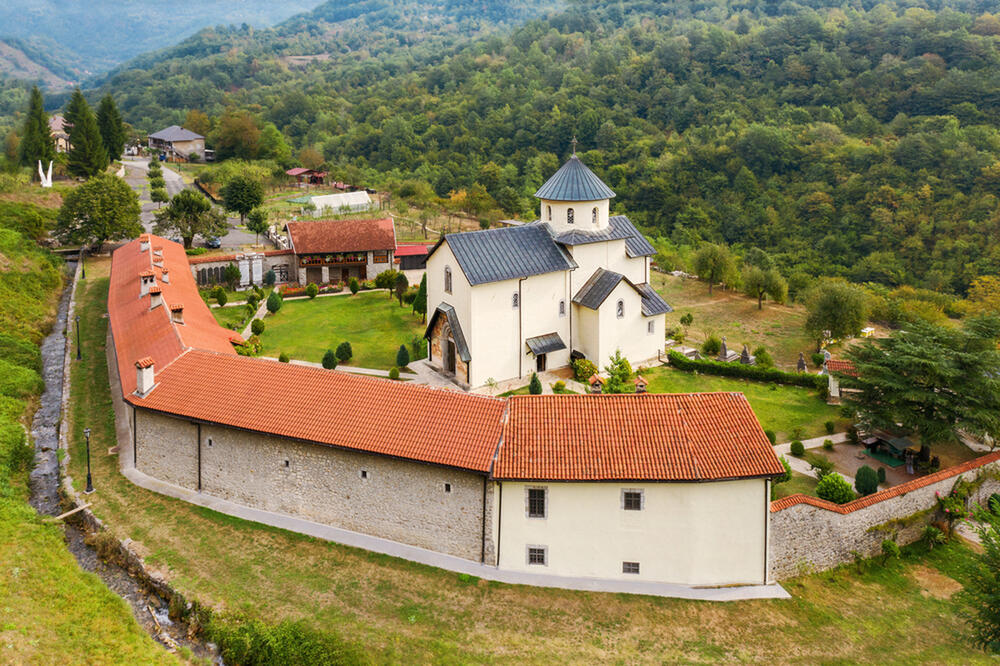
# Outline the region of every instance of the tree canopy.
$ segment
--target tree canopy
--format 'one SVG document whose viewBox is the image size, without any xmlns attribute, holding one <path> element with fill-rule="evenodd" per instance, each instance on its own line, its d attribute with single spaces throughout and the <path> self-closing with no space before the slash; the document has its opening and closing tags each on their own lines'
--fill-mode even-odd
<svg viewBox="0 0 1000 666">
<path fill-rule="evenodd" d="M 228 224 L 223 214 L 212 206 L 210 202 L 199 192 L 189 189 L 184 189 L 172 198 L 168 205 L 155 213 L 154 233 L 162 235 L 176 233 L 183 239 L 185 248 L 190 248 L 196 235 L 206 238 L 224 235 L 228 230 Z"/>
<path fill-rule="evenodd" d="M 226 210 L 238 213 L 242 223 L 250 212 L 263 204 L 264 196 L 264 188 L 259 179 L 245 175 L 238 175 L 229 180 L 222 188 L 221 193 Z"/>
<path fill-rule="evenodd" d="M 136 238 L 143 232 L 139 219 L 141 209 L 137 195 L 121 178 L 107 174 L 102 174 L 75 188 L 66 195 L 58 214 L 55 235 L 64 242 L 99 246 L 108 241 Z"/>
<path fill-rule="evenodd" d="M 36 85 L 32 88 L 28 112 L 24 122 L 21 139 L 18 145 L 21 164 L 33 168 L 37 166 L 38 161 L 42 162 L 44 168 L 47 168 L 49 162 L 55 158 L 55 148 L 48 124 L 48 117 L 44 110 L 44 102 L 42 94 Z"/>
<path fill-rule="evenodd" d="M 109 160 L 116 160 L 123 154 L 126 137 L 126 131 L 120 114 L 113 98 L 110 93 L 104 96 L 100 102 L 96 116 L 97 123 L 104 148 Z"/>
<path fill-rule="evenodd" d="M 67 107 L 65 117 L 72 124 L 68 131 L 70 146 L 68 157 L 68 170 L 74 177 L 91 178 L 103 172 L 109 164 L 108 155 L 95 116 L 78 87 L 74 92 Z"/>
<path fill-rule="evenodd" d="M 858 335 L 867 320 L 868 311 L 864 292 L 856 286 L 841 280 L 824 280 L 817 285 L 807 297 L 808 314 L 805 325 L 806 330 L 820 343 L 827 331 L 832 338 L 841 339 Z"/>
</svg>

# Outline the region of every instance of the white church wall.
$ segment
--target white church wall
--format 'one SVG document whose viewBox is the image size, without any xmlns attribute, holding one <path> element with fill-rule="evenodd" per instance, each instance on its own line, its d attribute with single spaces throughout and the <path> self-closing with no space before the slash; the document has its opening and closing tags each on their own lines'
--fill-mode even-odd
<svg viewBox="0 0 1000 666">
<path fill-rule="evenodd" d="M 618 349 L 632 363 L 649 358 L 648 350 L 646 325 L 641 313 L 641 297 L 630 285 L 622 280 L 605 300 L 598 312 L 600 330 L 599 334 L 598 357 L 594 362 L 602 369 L 612 354 Z M 624 301 L 624 318 L 618 319 L 616 311 L 617 300 Z"/>
<path fill-rule="evenodd" d="M 453 306 L 457 314 L 467 341 L 471 344 L 470 336 L 474 333 L 471 329 L 471 296 L 472 288 L 460 267 L 453 253 L 447 243 L 443 243 L 427 260 L 428 318 L 432 315 L 435 308 L 443 302 Z M 445 267 L 450 267 L 452 279 L 452 288 L 451 293 L 445 293 L 444 286 Z M 431 359 L 436 364 L 440 364 L 441 359 Z"/>
<path fill-rule="evenodd" d="M 645 281 L 645 261 L 639 258 L 631 259 L 627 257 L 625 244 L 624 240 L 577 245 L 570 248 L 573 258 L 579 267 L 573 272 L 573 295 L 580 289 L 598 268 L 602 268 L 623 274 L 633 282 L 638 283 Z"/>
<path fill-rule="evenodd" d="M 568 231 L 589 231 L 602 230 L 608 228 L 609 222 L 609 200 L 604 200 L 580 202 L 567 202 L 542 200 L 540 208 L 540 219 L 550 224 L 556 233 L 560 233 Z M 574 224 L 568 224 L 568 211 L 572 208 L 574 212 Z M 593 210 L 596 206 L 598 212 L 596 225 L 593 221 Z"/>
<path fill-rule="evenodd" d="M 592 361 L 600 367 L 603 362 L 600 356 L 600 317 L 598 311 L 574 304 L 574 340 L 573 349 L 579 351 L 584 354 L 586 358 Z"/>
</svg>

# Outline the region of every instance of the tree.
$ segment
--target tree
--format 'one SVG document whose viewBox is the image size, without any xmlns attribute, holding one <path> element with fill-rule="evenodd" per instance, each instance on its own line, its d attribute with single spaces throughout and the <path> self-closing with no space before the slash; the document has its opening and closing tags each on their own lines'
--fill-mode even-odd
<svg viewBox="0 0 1000 666">
<path fill-rule="evenodd" d="M 112 95 L 108 92 L 99 104 L 96 118 L 98 127 L 107 156 L 111 160 L 117 159 L 123 154 L 126 137 L 125 127 Z"/>
<path fill-rule="evenodd" d="M 336 353 L 337 359 L 341 362 L 345 362 L 351 359 L 353 355 L 353 351 L 350 342 L 344 341 L 337 346 Z"/>
<path fill-rule="evenodd" d="M 203 136 L 208 136 L 212 128 L 211 120 L 207 114 L 197 109 L 189 109 L 186 115 L 182 127 Z"/>
<path fill-rule="evenodd" d="M 263 278 L 263 282 L 265 286 L 273 286 L 276 282 L 276 274 L 273 269 L 269 269 L 265 274 Z"/>
<path fill-rule="evenodd" d="M 351 277 L 348 283 L 349 290 L 351 291 L 352 295 L 356 295 L 360 288 L 359 280 L 355 277 Z"/>
<path fill-rule="evenodd" d="M 768 296 L 776 302 L 780 303 L 784 301 L 787 294 L 787 283 L 777 270 L 772 268 L 766 270 L 753 265 L 744 270 L 743 281 L 744 293 L 751 297 L 756 298 L 758 302 L 758 310 L 762 309 L 763 297 Z"/>
<path fill-rule="evenodd" d="M 334 351 L 330 349 L 327 349 L 322 359 L 322 364 L 323 368 L 330 370 L 335 369 L 338 364 L 337 357 Z"/>
<path fill-rule="evenodd" d="M 828 331 L 833 338 L 844 338 L 858 335 L 867 320 L 867 307 L 864 293 L 861 289 L 842 280 L 824 280 L 812 291 L 807 299 L 808 315 L 805 324 L 806 331 L 818 341 L 817 350 L 821 347 L 824 331 Z"/>
<path fill-rule="evenodd" d="M 1000 313 L 1000 276 L 986 275 L 975 278 L 970 286 L 968 296 L 969 309 L 974 312 L 981 313 Z"/>
<path fill-rule="evenodd" d="M 78 87 L 74 92 L 71 103 L 73 123 L 69 130 L 69 139 L 70 145 L 67 168 L 71 175 L 81 178 L 91 178 L 103 172 L 109 164 L 108 155 L 93 112 Z"/>
<path fill-rule="evenodd" d="M 374 282 L 376 288 L 388 290 L 388 299 L 392 299 L 393 295 L 393 291 L 397 276 L 399 275 L 399 271 L 392 269 L 387 269 L 377 275 Z"/>
<path fill-rule="evenodd" d="M 532 372 L 532 374 L 529 383 L 529 395 L 539 395 L 543 392 L 541 383 L 538 377 L 536 372 Z"/>
<path fill-rule="evenodd" d="M 260 180 L 249 176 L 237 175 L 229 180 L 222 189 L 221 194 L 224 206 L 227 211 L 239 213 L 241 222 L 245 221 L 247 215 L 253 210 L 261 206 L 264 200 L 264 188 Z"/>
<path fill-rule="evenodd" d="M 403 297 L 409 286 L 408 280 L 405 274 L 399 272 L 396 277 L 394 285 L 394 290 L 401 307 L 403 304 Z"/>
<path fill-rule="evenodd" d="M 896 331 L 888 338 L 868 339 L 847 352 L 847 356 L 854 364 L 857 376 L 841 376 L 843 388 L 854 389 L 843 393 L 843 401 L 856 411 L 861 422 L 870 428 L 896 429 L 898 424 L 917 431 L 925 444 L 958 440 L 960 432 L 983 438 L 1000 438 L 1000 390 L 996 379 L 1000 374 L 1000 353 L 995 346 L 1000 334 L 1000 315 L 980 315 L 966 320 L 961 328 L 939 326 L 919 321 L 908 324 L 905 330 Z"/>
<path fill-rule="evenodd" d="M 855 472 L 855 488 L 860 495 L 864 496 L 872 494 L 877 491 L 879 482 L 877 473 L 874 469 L 867 465 L 863 465 Z"/>
<path fill-rule="evenodd" d="M 266 210 L 262 208 L 254 208 L 247 216 L 246 226 L 248 230 L 255 233 L 255 245 L 259 244 L 259 234 L 267 232 L 269 227 L 268 220 L 268 214 Z"/>
<path fill-rule="evenodd" d="M 633 372 L 630 364 L 626 357 L 621 354 L 620 350 L 616 350 L 614 354 L 609 358 L 609 364 L 605 366 L 604 370 L 608 377 L 603 386 L 602 392 L 606 394 L 615 394 L 630 393 L 634 392 L 634 385 L 630 382 Z"/>
<path fill-rule="evenodd" d="M 707 281 L 711 295 L 714 283 L 730 281 L 736 274 L 735 262 L 729 248 L 724 245 L 703 244 L 694 257 L 694 267 L 700 279 Z"/>
<path fill-rule="evenodd" d="M 228 108 L 219 119 L 218 124 L 212 138 L 212 143 L 215 147 L 217 159 L 222 160 L 236 158 L 251 160 L 256 158 L 260 149 L 261 131 L 255 119 L 247 112 Z"/>
<path fill-rule="evenodd" d="M 228 263 L 223 270 L 223 281 L 229 285 L 230 289 L 234 289 L 238 285 L 241 278 L 241 274 L 239 268 L 233 263 Z"/>
<path fill-rule="evenodd" d="M 261 131 L 258 146 L 258 159 L 269 159 L 284 163 L 289 161 L 291 156 L 291 149 L 284 137 L 273 123 L 267 123 Z"/>
<path fill-rule="evenodd" d="M 20 143 L 18 147 L 21 165 L 32 167 L 32 174 L 39 160 L 46 169 L 48 162 L 55 159 L 56 152 L 48 123 L 48 117 L 44 110 L 44 102 L 42 94 L 36 85 L 31 92 L 28 111 L 21 135 Z"/>
<path fill-rule="evenodd" d="M 997 602 L 1000 596 L 1000 517 L 990 511 L 980 508 L 974 512 L 975 526 L 982 548 L 981 552 L 974 554 L 965 566 L 965 587 L 957 593 L 956 600 L 960 603 L 961 615 L 969 627 L 970 637 L 974 644 L 987 651 L 994 653 L 1000 652 L 1000 606 Z"/>
<path fill-rule="evenodd" d="M 268 311 L 273 314 L 279 311 L 282 305 L 282 301 L 280 296 L 277 291 L 273 291 L 268 297 L 266 301 L 266 306 Z"/>
<path fill-rule="evenodd" d="M 175 232 L 183 239 L 185 248 L 190 248 L 196 235 L 208 238 L 224 235 L 229 228 L 224 215 L 210 204 L 207 198 L 195 190 L 184 189 L 172 198 L 167 206 L 155 213 L 154 233 L 163 235 Z"/>
<path fill-rule="evenodd" d="M 169 196 L 165 188 L 159 187 L 153 187 L 150 192 L 150 197 L 152 202 L 157 203 L 159 209 L 159 204 L 165 203 L 169 200 Z"/>
<path fill-rule="evenodd" d="M 318 286 L 314 283 L 309 283 L 306 288 L 305 292 L 307 296 L 311 299 L 316 298 L 319 292 Z"/>
<path fill-rule="evenodd" d="M 425 272 L 422 277 L 417 293 L 413 302 L 413 312 L 418 313 L 422 315 L 422 322 L 426 324 L 427 300 L 427 277 Z"/>
<path fill-rule="evenodd" d="M 141 209 L 137 195 L 123 180 L 112 175 L 105 174 L 94 178 L 69 192 L 65 197 L 57 219 L 55 234 L 63 243 L 77 243 L 100 246 L 107 241 L 128 239 L 138 237 L 143 230 L 139 220 Z"/>
<path fill-rule="evenodd" d="M 409 351 L 405 345 L 400 345 L 396 355 L 395 365 L 400 368 L 404 368 L 409 364 L 410 360 Z"/>
<path fill-rule="evenodd" d="M 855 495 L 850 485 L 843 477 L 836 473 L 830 473 L 823 476 L 819 481 L 816 488 L 817 496 L 828 501 L 838 504 L 844 504 L 854 499 Z"/>
<path fill-rule="evenodd" d="M 323 156 L 321 153 L 311 146 L 305 146 L 298 154 L 298 160 L 303 167 L 315 170 L 321 168 L 324 162 Z"/>
<path fill-rule="evenodd" d="M 792 470 L 790 465 L 784 456 L 780 456 L 779 459 L 785 471 L 779 476 L 775 478 L 772 482 L 775 485 L 790 481 L 792 477 Z"/>
</svg>

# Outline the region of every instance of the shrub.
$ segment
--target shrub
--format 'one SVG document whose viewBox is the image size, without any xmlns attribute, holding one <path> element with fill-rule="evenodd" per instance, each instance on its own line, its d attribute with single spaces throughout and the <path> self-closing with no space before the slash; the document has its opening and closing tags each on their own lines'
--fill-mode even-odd
<svg viewBox="0 0 1000 666">
<path fill-rule="evenodd" d="M 352 277 L 349 282 L 349 288 L 352 294 L 352 295 L 356 295 L 360 289 L 360 285 L 357 278 Z"/>
<path fill-rule="evenodd" d="M 330 370 L 335 369 L 338 364 L 338 360 L 336 355 L 334 351 L 330 349 L 327 349 L 323 356 L 322 363 L 323 368 Z"/>
<path fill-rule="evenodd" d="M 342 363 L 351 359 L 353 355 L 353 351 L 350 342 L 344 341 L 337 346 L 336 353 L 336 358 Z"/>
<path fill-rule="evenodd" d="M 228 300 L 227 292 L 221 287 L 217 287 L 214 292 L 215 299 L 219 306 L 225 306 Z"/>
<path fill-rule="evenodd" d="M 877 471 L 877 475 L 878 483 L 881 484 L 886 482 L 886 469 L 883 467 L 879 467 Z"/>
<path fill-rule="evenodd" d="M 306 286 L 305 293 L 310 299 L 314 299 L 318 295 L 319 291 L 319 287 L 314 283 L 311 283 Z"/>
<path fill-rule="evenodd" d="M 996 493 L 992 493 L 988 499 L 987 503 L 987 507 L 989 511 L 995 515 L 1000 515 L 1000 494 Z"/>
<path fill-rule="evenodd" d="M 256 312 L 259 305 L 259 298 L 256 293 L 250 292 L 246 299 L 249 306 Z"/>
<path fill-rule="evenodd" d="M 708 337 L 703 343 L 701 347 L 701 352 L 707 356 L 717 356 L 721 349 L 721 340 L 713 334 Z"/>
<path fill-rule="evenodd" d="M 855 488 L 860 495 L 864 496 L 872 494 L 878 490 L 878 474 L 874 469 L 867 465 L 862 465 L 857 471 L 855 475 Z"/>
<path fill-rule="evenodd" d="M 251 332 L 255 335 L 259 335 L 263 333 L 265 329 L 265 323 L 262 319 L 256 318 L 251 321 Z"/>
<path fill-rule="evenodd" d="M 542 392 L 542 386 L 536 372 L 533 372 L 529 384 L 529 394 L 534 395 L 540 395 Z"/>
<path fill-rule="evenodd" d="M 930 447 L 926 444 L 922 444 L 919 450 L 918 457 L 918 461 L 926 463 L 930 461 Z"/>
<path fill-rule="evenodd" d="M 901 552 L 900 548 L 896 542 L 890 539 L 886 539 L 882 541 L 881 548 L 883 559 L 883 563 L 891 559 L 897 559 L 901 556 Z"/>
<path fill-rule="evenodd" d="M 946 543 L 946 536 L 942 530 L 932 525 L 926 525 L 921 532 L 921 539 L 930 551 L 936 545 Z"/>
<path fill-rule="evenodd" d="M 679 318 L 679 323 L 684 326 L 687 327 L 691 325 L 693 321 L 693 313 L 687 313 Z"/>
<path fill-rule="evenodd" d="M 844 504 L 854 499 L 854 492 L 849 484 L 843 477 L 836 473 L 831 473 L 824 476 L 819 481 L 816 488 L 817 496 L 828 501 L 838 504 Z"/>
<path fill-rule="evenodd" d="M 374 282 L 375 288 L 391 290 L 394 286 L 396 281 L 397 275 L 399 275 L 399 271 L 392 269 L 388 269 L 376 275 Z M 391 299 L 392 294 L 388 295 Z"/>
<path fill-rule="evenodd" d="M 196 256 L 204 254 L 208 252 L 208 248 L 195 247 L 191 248 L 187 248 L 184 253 L 188 256 Z"/>
<path fill-rule="evenodd" d="M 276 274 L 273 269 L 269 269 L 265 274 L 263 280 L 265 286 L 273 286 L 276 282 Z"/>
<path fill-rule="evenodd" d="M 940 459 L 938 456 L 934 456 L 930 462 L 930 469 L 932 472 L 940 470 Z"/>
<path fill-rule="evenodd" d="M 266 306 L 268 311 L 273 314 L 279 311 L 281 307 L 282 301 L 280 295 L 276 292 L 272 292 L 268 297 L 266 302 Z"/>
<path fill-rule="evenodd" d="M 821 455 L 816 455 L 808 454 L 807 459 L 810 465 L 811 469 L 815 470 L 817 478 L 821 479 L 834 472 L 834 463 L 827 458 Z"/>
<path fill-rule="evenodd" d="M 797 457 L 801 457 L 805 454 L 805 449 L 803 443 L 797 440 L 792 442 L 790 446 L 790 450 L 791 454 Z"/>
<path fill-rule="evenodd" d="M 827 386 L 827 377 L 806 373 L 795 373 L 787 372 L 774 368 L 766 368 L 753 365 L 744 365 L 737 363 L 727 363 L 704 359 L 700 360 L 690 359 L 678 352 L 672 350 L 667 353 L 671 366 L 683 371 L 722 376 L 737 377 L 763 382 L 770 382 L 818 389 Z"/>
<path fill-rule="evenodd" d="M 818 352 L 812 354 L 810 358 L 814 366 L 818 368 L 823 366 L 825 360 L 825 356 L 822 352 Z"/>
<path fill-rule="evenodd" d="M 389 372 L 388 377 L 392 380 L 398 380 L 400 375 L 400 371 L 398 367 L 392 367 Z"/>
<path fill-rule="evenodd" d="M 400 345 L 396 355 L 396 361 L 395 365 L 399 368 L 402 368 L 408 366 L 410 359 L 409 351 L 405 345 Z"/>
<path fill-rule="evenodd" d="M 554 392 L 560 393 L 566 390 L 566 385 L 564 381 L 560 380 L 553 384 L 553 388 Z"/>
<path fill-rule="evenodd" d="M 824 424 L 827 434 L 833 434 L 835 430 L 835 422 L 831 420 L 827 420 Z"/>
<path fill-rule="evenodd" d="M 854 424 L 850 424 L 847 429 L 846 435 L 848 442 L 854 445 L 860 445 L 860 436 L 859 432 L 857 428 Z"/>
<path fill-rule="evenodd" d="M 825 439 L 822 444 L 823 449 L 828 451 L 832 451 L 834 449 L 834 445 L 833 441 L 829 439 Z"/>
<path fill-rule="evenodd" d="M 290 358 L 288 354 L 282 351 L 279 355 L 278 361 L 284 363 L 288 363 L 290 362 Z"/>
<path fill-rule="evenodd" d="M 776 435 L 774 431 L 770 430 L 765 430 L 765 435 L 768 439 L 773 446 L 776 442 Z"/>
<path fill-rule="evenodd" d="M 774 363 L 773 359 L 767 350 L 763 347 L 758 347 L 753 353 L 756 365 L 763 368 L 770 368 L 774 367 Z"/>
<path fill-rule="evenodd" d="M 208 639 L 218 645 L 222 657 L 226 663 L 253 666 L 268 664 L 335 664 L 358 663 L 363 661 L 362 653 L 333 633 L 321 632 L 309 628 L 300 622 L 283 621 L 275 626 L 243 615 L 226 616 L 214 615 L 208 623 L 206 634 Z"/>
<path fill-rule="evenodd" d="M 782 475 L 775 478 L 772 483 L 774 484 L 778 484 L 787 482 L 791 479 L 792 473 L 791 467 L 787 460 L 784 456 L 780 456 L 779 459 L 781 463 L 784 468 L 784 471 Z"/>
<path fill-rule="evenodd" d="M 592 376 L 598 372 L 597 366 L 591 361 L 587 359 L 579 359 L 573 362 L 574 376 L 577 381 L 586 383 L 589 379 Z"/>
<path fill-rule="evenodd" d="M 418 288 L 414 287 L 409 287 L 404 293 L 402 297 L 402 302 L 408 305 L 412 305 L 417 296 Z"/>
</svg>

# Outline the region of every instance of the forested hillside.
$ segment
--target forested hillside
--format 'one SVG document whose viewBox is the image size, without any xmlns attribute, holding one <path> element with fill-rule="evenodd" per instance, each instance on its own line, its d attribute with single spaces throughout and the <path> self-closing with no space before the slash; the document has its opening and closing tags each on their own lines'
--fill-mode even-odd
<svg viewBox="0 0 1000 666">
<path fill-rule="evenodd" d="M 423 180 L 439 195 L 480 184 L 508 214 L 532 215 L 532 192 L 566 155 L 575 134 L 583 157 L 619 194 L 614 204 L 653 234 L 683 245 L 705 239 L 760 246 L 777 253 L 784 266 L 890 284 L 909 283 L 962 294 L 974 276 L 1000 272 L 1000 134 L 995 127 L 1000 113 L 1000 8 L 995 0 L 876 4 L 862 1 L 843 8 L 819 1 L 778 3 L 711 0 L 696 2 L 584 2 L 506 33 L 489 34 L 465 43 L 460 36 L 499 17 L 470 13 L 450 30 L 427 31 L 426 2 L 389 10 L 386 3 L 365 3 L 370 13 L 337 25 L 299 18 L 261 36 L 216 31 L 199 35 L 160 60 L 117 74 L 107 84 L 121 101 L 127 119 L 147 129 L 178 120 L 192 107 L 217 117 L 228 106 L 243 107 L 282 130 L 295 147 L 316 146 L 340 174 L 373 182 L 413 180 L 407 191 L 420 193 Z M 289 55 L 318 55 L 310 61 L 290 62 Z"/>
</svg>

